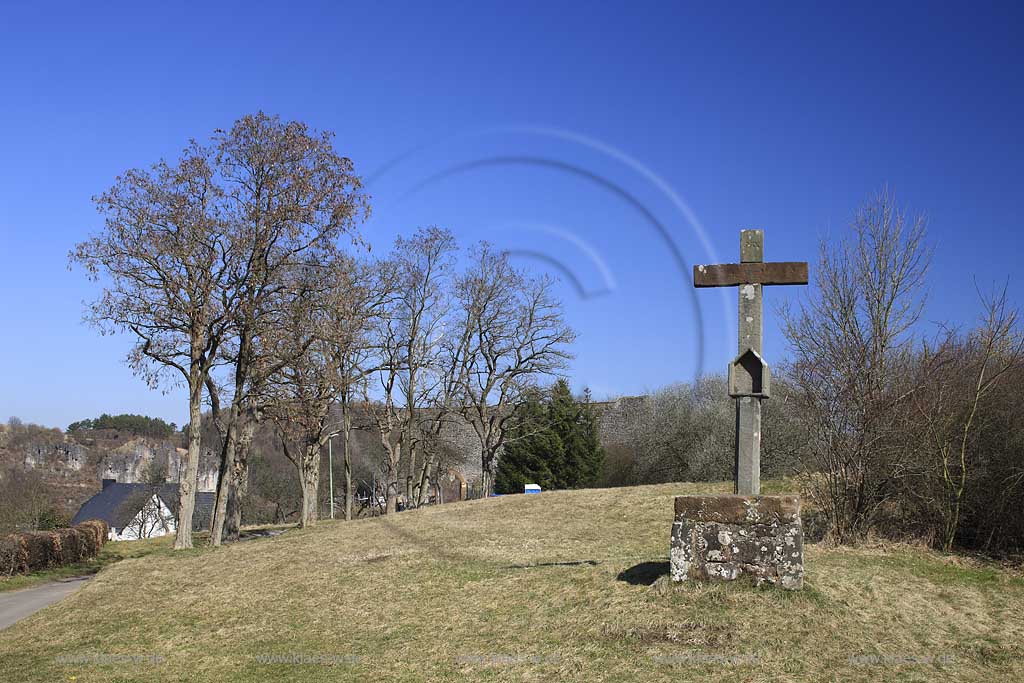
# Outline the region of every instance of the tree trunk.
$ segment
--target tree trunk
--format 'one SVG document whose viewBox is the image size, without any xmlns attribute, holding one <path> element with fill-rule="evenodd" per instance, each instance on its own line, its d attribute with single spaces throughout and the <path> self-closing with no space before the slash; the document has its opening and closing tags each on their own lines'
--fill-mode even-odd
<svg viewBox="0 0 1024 683">
<path fill-rule="evenodd" d="M 302 507 L 300 519 L 300 527 L 314 526 L 318 519 L 318 502 L 320 467 L 320 448 L 318 444 L 314 446 L 308 446 L 300 468 L 300 479 L 302 486 Z"/>
<path fill-rule="evenodd" d="M 234 465 L 229 493 L 224 535 L 229 540 L 238 540 L 242 518 L 242 502 L 247 491 L 248 479 L 248 457 L 257 423 L 252 411 L 246 411 L 243 422 L 239 430 L 235 452 Z"/>
<path fill-rule="evenodd" d="M 231 542 L 239 539 L 242 519 L 242 503 L 247 487 L 247 476 L 241 478 L 236 474 L 232 479 L 229 491 L 223 531 L 223 541 Z M 239 469 L 240 445 L 236 449 L 235 472 Z M 247 475 L 247 467 L 244 473 Z"/>
<path fill-rule="evenodd" d="M 481 497 L 485 498 L 489 497 L 492 492 L 494 481 L 494 472 L 493 472 L 495 461 L 494 453 L 488 449 L 484 449 L 482 456 L 482 475 L 481 479 L 482 495 Z"/>
<path fill-rule="evenodd" d="M 392 471 L 388 476 L 386 495 L 386 507 L 385 514 L 393 514 L 397 511 L 396 507 L 398 487 L 397 471 Z"/>
<path fill-rule="evenodd" d="M 345 521 L 351 521 L 353 512 L 353 493 L 352 470 L 350 447 L 351 420 L 347 408 L 347 401 L 343 406 L 343 438 L 344 460 L 345 482 Z"/>
<path fill-rule="evenodd" d="M 211 536 L 209 542 L 211 546 L 220 546 L 222 542 L 226 515 L 232 482 L 235 463 L 237 435 L 237 409 L 233 404 L 230 409 L 228 420 L 229 420 L 222 451 L 213 517 L 211 523 Z"/>
<path fill-rule="evenodd" d="M 474 426 L 481 444 L 481 477 L 482 497 L 487 498 L 491 494 L 494 480 L 494 470 L 496 452 L 500 448 L 501 440 L 500 432 L 496 432 L 496 428 L 485 415 L 478 423 L 474 420 Z"/>
<path fill-rule="evenodd" d="M 407 460 L 407 469 L 405 479 L 405 492 L 406 508 L 413 506 L 414 488 L 414 476 L 417 458 L 416 449 L 412 442 L 407 427 L 406 432 L 405 442 L 409 444 Z"/>
<path fill-rule="evenodd" d="M 190 420 L 188 449 L 183 461 L 179 465 L 179 494 L 176 537 L 173 546 L 175 550 L 193 548 L 192 528 L 195 504 L 195 490 L 197 485 L 202 433 L 202 403 L 203 385 L 199 361 L 193 361 L 189 379 L 190 388 L 189 403 Z"/>
<path fill-rule="evenodd" d="M 386 500 L 385 514 L 394 514 L 397 510 L 397 497 L 399 488 L 399 468 L 401 460 L 401 449 L 402 445 L 401 438 L 397 444 L 390 444 L 387 438 L 382 435 L 382 442 L 387 453 L 388 463 L 388 467 L 384 489 Z"/>
<path fill-rule="evenodd" d="M 433 459 L 431 456 L 425 455 L 423 464 L 419 475 L 417 499 L 417 506 L 423 505 L 429 502 L 430 470 Z"/>
</svg>

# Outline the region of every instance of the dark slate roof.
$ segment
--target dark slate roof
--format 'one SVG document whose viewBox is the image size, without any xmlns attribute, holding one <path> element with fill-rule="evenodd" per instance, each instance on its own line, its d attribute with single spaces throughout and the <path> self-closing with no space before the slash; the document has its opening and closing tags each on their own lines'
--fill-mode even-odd
<svg viewBox="0 0 1024 683">
<path fill-rule="evenodd" d="M 149 491 L 156 491 L 165 504 L 176 514 L 178 503 L 178 484 L 165 484 L 157 486 L 141 483 L 110 483 L 98 493 L 84 503 L 71 522 L 75 524 L 91 519 L 99 519 L 105 521 L 113 528 L 120 530 L 137 514 L 143 503 L 150 497 L 145 494 Z M 209 526 L 215 499 L 215 492 L 196 492 L 196 507 L 193 517 L 193 530 L 201 530 Z"/>
</svg>

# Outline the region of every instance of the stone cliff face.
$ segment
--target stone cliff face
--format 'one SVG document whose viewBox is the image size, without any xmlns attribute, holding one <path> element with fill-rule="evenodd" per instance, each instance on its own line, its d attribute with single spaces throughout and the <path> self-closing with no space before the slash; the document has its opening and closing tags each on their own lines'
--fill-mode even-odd
<svg viewBox="0 0 1024 683">
<path fill-rule="evenodd" d="M 25 467 L 38 468 L 51 468 L 73 472 L 80 472 L 88 466 L 89 450 L 76 442 L 36 442 L 22 448 L 22 463 Z"/>
<path fill-rule="evenodd" d="M 136 483 L 145 481 L 148 473 L 154 465 L 161 467 L 167 472 L 167 481 L 178 482 L 182 457 L 186 454 L 185 449 L 175 447 L 171 442 L 138 438 L 127 442 L 103 455 L 98 463 L 97 472 L 99 479 L 114 479 L 120 483 Z M 204 458 L 200 464 L 199 491 L 212 491 L 216 489 L 217 467 L 209 462 L 210 458 Z"/>
<path fill-rule="evenodd" d="M 59 437 L 48 435 L 19 444 L 0 443 L 0 463 L 37 472 L 54 491 L 54 501 L 71 514 L 87 499 L 100 490 L 102 479 L 113 479 L 121 483 L 137 483 L 145 481 L 154 464 L 166 469 L 168 481 L 177 481 L 184 449 L 179 448 L 171 440 L 144 438 L 108 430 L 92 430 Z M 209 455 L 200 461 L 199 491 L 215 491 L 218 473 L 215 458 Z"/>
</svg>

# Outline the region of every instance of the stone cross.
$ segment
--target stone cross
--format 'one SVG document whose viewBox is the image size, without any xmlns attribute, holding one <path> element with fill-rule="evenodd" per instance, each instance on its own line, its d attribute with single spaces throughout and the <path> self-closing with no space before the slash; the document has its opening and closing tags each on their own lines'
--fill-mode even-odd
<svg viewBox="0 0 1024 683">
<path fill-rule="evenodd" d="M 770 376 L 768 366 L 762 356 L 762 287 L 766 285 L 806 285 L 808 281 L 808 264 L 804 262 L 763 262 L 763 230 L 742 230 L 740 238 L 740 263 L 694 266 L 693 275 L 695 288 L 710 287 L 739 286 L 738 356 L 729 366 L 729 394 L 736 399 L 735 465 L 735 494 L 760 494 L 761 401 L 768 398 L 770 393 Z"/>
</svg>

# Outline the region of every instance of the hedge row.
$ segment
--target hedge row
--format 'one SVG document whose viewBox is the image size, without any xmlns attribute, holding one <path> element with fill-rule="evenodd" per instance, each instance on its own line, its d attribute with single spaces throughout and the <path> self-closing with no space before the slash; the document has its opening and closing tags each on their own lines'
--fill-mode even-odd
<svg viewBox="0 0 1024 683">
<path fill-rule="evenodd" d="M 96 556 L 108 537 L 109 528 L 106 522 L 99 520 L 89 520 L 73 527 L 58 529 L 50 532 L 16 533 L 0 538 L 0 574 L 9 576 L 18 573 L 24 573 L 71 564 Z"/>
</svg>

